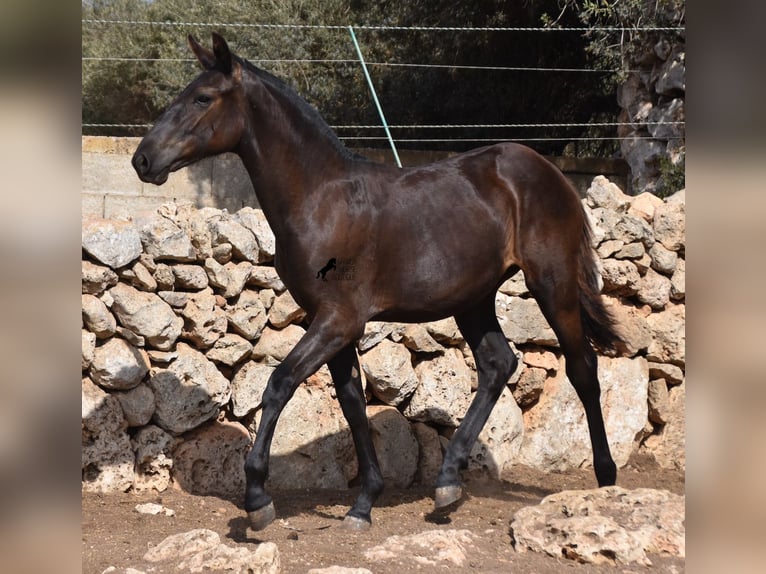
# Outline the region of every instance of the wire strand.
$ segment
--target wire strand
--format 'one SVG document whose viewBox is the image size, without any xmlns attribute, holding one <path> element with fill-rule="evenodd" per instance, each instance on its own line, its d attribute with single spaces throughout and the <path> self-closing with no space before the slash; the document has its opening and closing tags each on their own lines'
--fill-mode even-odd
<svg viewBox="0 0 766 574">
<path fill-rule="evenodd" d="M 355 30 L 390 31 L 488 32 L 563 32 L 611 31 L 615 32 L 630 31 L 683 31 L 686 27 L 648 27 L 642 26 L 628 27 L 610 26 L 588 27 L 485 27 L 463 26 L 403 26 L 381 25 L 354 25 Z M 187 27 L 240 28 L 285 29 L 295 29 L 304 30 L 313 29 L 347 31 L 349 25 L 295 24 L 276 24 L 233 22 L 180 22 L 139 20 L 101 19 L 82 19 L 81 24 Z"/>
</svg>

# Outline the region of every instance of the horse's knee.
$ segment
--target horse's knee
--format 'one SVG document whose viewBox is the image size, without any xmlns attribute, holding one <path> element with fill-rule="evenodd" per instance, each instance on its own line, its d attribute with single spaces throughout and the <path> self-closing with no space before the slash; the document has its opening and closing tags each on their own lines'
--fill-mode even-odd
<svg viewBox="0 0 766 574">
<path fill-rule="evenodd" d="M 507 382 L 517 369 L 518 365 L 518 359 L 508 345 L 506 345 L 506 350 L 503 357 L 501 368 L 501 377 L 503 380 L 503 384 L 506 384 Z"/>
<path fill-rule="evenodd" d="M 517 368 L 518 364 L 518 359 L 504 340 L 502 345 L 495 345 L 488 355 L 486 362 L 489 371 L 488 383 L 492 389 L 497 390 L 501 392 L 504 387 Z"/>
</svg>

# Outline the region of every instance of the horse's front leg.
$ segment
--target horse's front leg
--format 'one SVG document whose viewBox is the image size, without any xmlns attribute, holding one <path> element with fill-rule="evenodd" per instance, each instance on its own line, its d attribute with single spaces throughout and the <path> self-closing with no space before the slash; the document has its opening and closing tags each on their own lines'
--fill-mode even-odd
<svg viewBox="0 0 766 574">
<path fill-rule="evenodd" d="M 364 326 L 350 325 L 340 314 L 334 313 L 329 315 L 317 316 L 304 336 L 271 375 L 263 395 L 261 420 L 256 432 L 256 440 L 245 462 L 246 487 L 245 494 L 245 509 L 249 516 L 251 527 L 255 530 L 262 530 L 275 519 L 275 511 L 272 499 L 265 490 L 264 485 L 268 476 L 269 452 L 275 428 L 280 414 L 300 383 L 310 376 L 339 352 L 361 335 Z"/>
</svg>

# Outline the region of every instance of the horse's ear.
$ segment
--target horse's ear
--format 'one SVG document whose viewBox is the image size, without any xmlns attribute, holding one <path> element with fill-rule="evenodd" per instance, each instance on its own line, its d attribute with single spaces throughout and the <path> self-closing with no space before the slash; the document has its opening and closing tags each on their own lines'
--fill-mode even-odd
<svg viewBox="0 0 766 574">
<path fill-rule="evenodd" d="M 209 70 L 216 66 L 216 57 L 212 52 L 201 46 L 197 40 L 189 33 L 188 40 L 190 47 L 198 60 L 204 69 Z"/>
<path fill-rule="evenodd" d="M 216 60 L 216 67 L 226 75 L 231 75 L 232 69 L 232 56 L 228 46 L 224 38 L 213 31 L 212 35 L 213 43 L 213 50 Z"/>
</svg>

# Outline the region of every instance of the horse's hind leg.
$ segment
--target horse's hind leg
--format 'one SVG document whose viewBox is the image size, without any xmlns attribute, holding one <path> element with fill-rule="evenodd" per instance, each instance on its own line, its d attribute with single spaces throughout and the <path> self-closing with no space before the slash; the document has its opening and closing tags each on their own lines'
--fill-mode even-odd
<svg viewBox="0 0 766 574">
<path fill-rule="evenodd" d="M 366 413 L 366 403 L 361 383 L 359 364 L 353 344 L 346 347 L 328 363 L 341 407 L 351 429 L 357 456 L 362 485 L 357 499 L 344 520 L 344 527 L 353 530 L 363 530 L 371 526 L 371 508 L 383 489 L 383 479 L 374 449 Z"/>
<path fill-rule="evenodd" d="M 448 446 L 436 485 L 435 506 L 440 509 L 461 499 L 462 491 L 459 474 L 460 470 L 466 468 L 471 450 L 510 377 L 516 369 L 518 361 L 505 338 L 496 317 L 495 308 L 495 294 L 493 293 L 471 311 L 456 317 L 457 324 L 473 352 L 476 362 L 478 374 L 478 390 L 463 420 Z"/>
<path fill-rule="evenodd" d="M 586 338 L 583 326 L 576 273 L 572 266 L 562 262 L 554 272 L 543 273 L 533 270 L 525 270 L 525 276 L 528 288 L 538 303 L 544 315 L 556 334 L 566 361 L 566 373 L 583 405 L 588 425 L 593 455 L 594 469 L 599 486 L 613 485 L 616 480 L 616 466 L 611 455 L 603 419 L 600 401 L 600 386 L 597 374 L 597 355 Z M 538 277 L 546 277 L 543 282 Z"/>
</svg>

